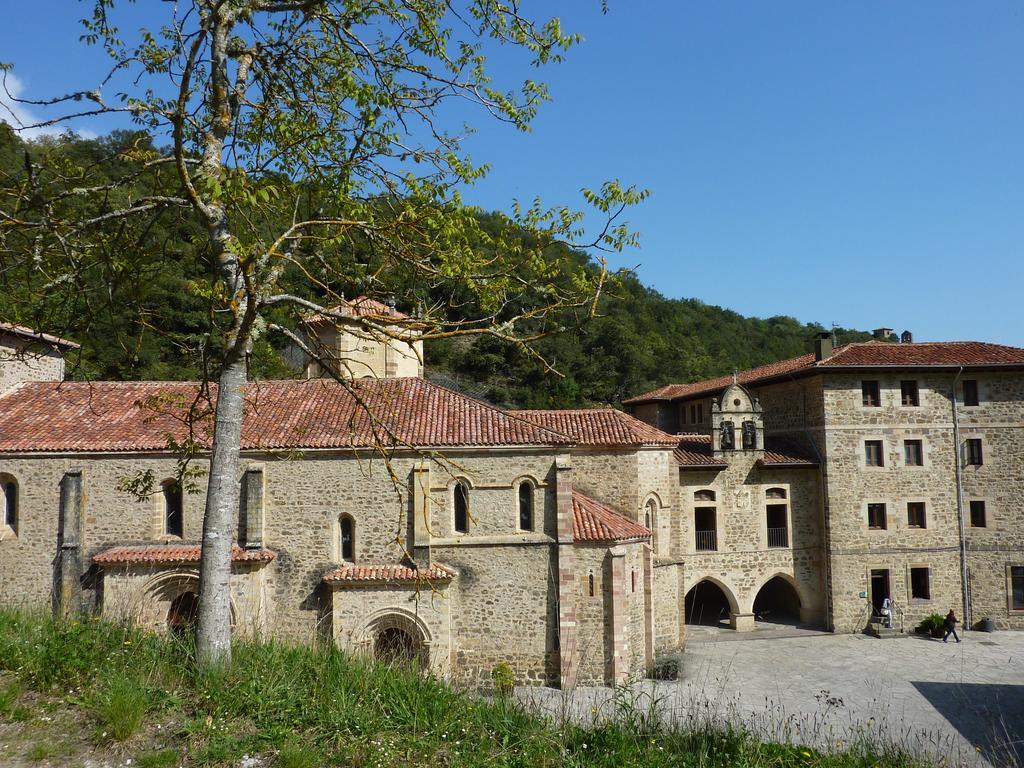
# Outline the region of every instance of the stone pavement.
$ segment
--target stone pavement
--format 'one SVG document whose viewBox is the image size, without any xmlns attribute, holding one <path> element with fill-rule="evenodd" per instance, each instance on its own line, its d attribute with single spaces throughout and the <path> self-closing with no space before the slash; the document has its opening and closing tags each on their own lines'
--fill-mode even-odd
<svg viewBox="0 0 1024 768">
<path fill-rule="evenodd" d="M 725 642 L 714 632 L 692 632 L 683 658 L 684 671 L 679 682 L 638 683 L 627 694 L 641 708 L 655 703 L 662 718 L 692 724 L 708 722 L 741 722 L 763 738 L 839 749 L 859 739 L 900 746 L 951 765 L 983 764 L 1024 766 L 1024 632 L 968 633 L 960 645 L 911 635 L 885 641 L 861 635 L 796 632 L 785 638 L 768 632 L 745 642 Z M 548 712 L 568 711 L 583 719 L 614 709 L 610 691 L 590 688 L 573 691 L 569 703 L 558 691 L 525 693 Z"/>
</svg>

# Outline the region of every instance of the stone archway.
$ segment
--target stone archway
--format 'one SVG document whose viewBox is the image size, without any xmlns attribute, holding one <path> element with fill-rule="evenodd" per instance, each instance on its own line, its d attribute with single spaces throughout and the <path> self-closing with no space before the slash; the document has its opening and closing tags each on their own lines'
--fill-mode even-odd
<svg viewBox="0 0 1024 768">
<path fill-rule="evenodd" d="M 172 635 L 182 638 L 191 637 L 194 632 L 198 617 L 198 595 L 194 592 L 188 591 L 181 593 L 171 601 L 167 617 L 167 627 Z"/>
<path fill-rule="evenodd" d="M 429 666 L 429 640 L 420 624 L 413 618 L 402 613 L 390 612 L 382 615 L 370 622 L 366 629 L 375 662 L 386 664 L 411 665 L 425 668 Z"/>
<path fill-rule="evenodd" d="M 687 624 L 691 624 L 726 628 L 731 627 L 732 615 L 735 611 L 735 602 L 724 588 L 716 582 L 709 579 L 702 579 L 687 592 L 684 601 L 685 619 Z"/>
<path fill-rule="evenodd" d="M 800 597 L 795 587 L 788 579 L 781 575 L 776 575 L 769 579 L 758 591 L 753 603 L 753 610 L 756 621 L 772 624 L 796 625 L 801 623 L 801 613 L 802 605 Z"/>
</svg>

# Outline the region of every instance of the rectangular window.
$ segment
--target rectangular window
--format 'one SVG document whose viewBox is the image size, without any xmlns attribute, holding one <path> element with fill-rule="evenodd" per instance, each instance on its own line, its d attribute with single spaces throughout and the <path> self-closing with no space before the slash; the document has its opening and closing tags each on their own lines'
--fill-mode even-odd
<svg viewBox="0 0 1024 768">
<path fill-rule="evenodd" d="M 919 393 L 918 382 L 915 380 L 903 380 L 901 383 L 901 399 L 902 405 L 906 407 L 919 406 Z"/>
<path fill-rule="evenodd" d="M 881 407 L 879 382 L 876 380 L 864 380 L 862 383 L 862 404 L 866 407 Z"/>
<path fill-rule="evenodd" d="M 926 600 L 930 600 L 930 569 L 926 567 L 913 567 L 910 569 L 911 595 L 912 599 Z"/>
<path fill-rule="evenodd" d="M 693 425 L 697 423 L 696 412 L 696 406 L 691 404 L 690 409 L 690 421 Z"/>
<path fill-rule="evenodd" d="M 695 551 L 717 551 L 716 512 L 715 507 L 695 507 Z"/>
<path fill-rule="evenodd" d="M 870 440 L 865 442 L 865 462 L 868 467 L 880 467 L 884 466 L 884 459 L 883 442 L 879 440 Z"/>
<path fill-rule="evenodd" d="M 970 438 L 965 441 L 966 465 L 981 466 L 983 463 L 983 457 L 982 440 L 977 438 Z"/>
<path fill-rule="evenodd" d="M 698 402 L 697 407 L 697 423 L 703 423 L 704 419 L 703 410 L 703 404 Z"/>
<path fill-rule="evenodd" d="M 978 384 L 977 380 L 963 380 L 963 402 L 964 406 L 978 406 L 979 404 Z"/>
<path fill-rule="evenodd" d="M 926 506 L 925 502 L 907 502 L 907 515 L 908 527 L 915 528 L 926 528 Z"/>
<path fill-rule="evenodd" d="M 873 503 L 868 505 L 868 525 L 871 530 L 885 530 L 887 527 L 886 512 L 886 505 L 883 503 Z"/>
<path fill-rule="evenodd" d="M 984 528 L 987 524 L 986 513 L 986 505 L 984 500 L 971 500 L 969 504 L 970 510 L 970 523 L 972 527 Z"/>
<path fill-rule="evenodd" d="M 923 466 L 923 442 L 920 440 L 904 440 L 904 457 L 906 466 Z"/>
<path fill-rule="evenodd" d="M 768 504 L 766 509 L 767 541 L 769 548 L 784 548 L 789 547 L 787 517 L 787 504 Z"/>
<path fill-rule="evenodd" d="M 1010 573 L 1011 609 L 1017 611 L 1024 610 L 1024 566 L 1011 566 Z"/>
</svg>

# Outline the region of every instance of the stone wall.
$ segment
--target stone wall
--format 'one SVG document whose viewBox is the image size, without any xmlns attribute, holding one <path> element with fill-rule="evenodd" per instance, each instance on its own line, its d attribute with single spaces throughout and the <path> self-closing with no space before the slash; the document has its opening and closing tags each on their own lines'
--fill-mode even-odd
<svg viewBox="0 0 1024 768">
<path fill-rule="evenodd" d="M 452 674 L 452 610 L 453 606 L 452 591 L 447 583 L 399 585 L 373 584 L 336 586 L 330 593 L 333 639 L 338 646 L 359 654 L 374 658 L 374 640 L 382 624 L 397 627 L 408 633 L 413 640 L 422 644 L 424 660 L 434 674 L 446 677 Z"/>
<path fill-rule="evenodd" d="M 749 618 L 758 592 L 771 577 L 780 576 L 793 585 L 800 597 L 802 621 L 821 624 L 825 618 L 823 587 L 823 552 L 817 470 L 813 468 L 768 468 L 757 465 L 759 451 L 733 451 L 724 453 L 729 465 L 721 471 L 681 471 L 677 507 L 680 511 L 679 556 L 685 566 L 684 593 L 704 579 L 709 579 L 721 587 L 733 605 L 733 612 Z M 696 551 L 695 507 L 716 508 L 717 551 Z M 788 547 L 776 548 L 768 546 L 766 505 L 770 503 L 788 505 Z M 714 492 L 715 501 L 694 500 L 695 492 Z M 768 488 L 783 490 L 786 499 L 767 499 Z"/>
<path fill-rule="evenodd" d="M 992 498 L 994 511 L 1003 506 L 999 499 L 1020 500 L 1020 465 L 1024 452 L 1021 435 L 1024 411 L 1020 377 L 994 374 L 964 374 L 979 380 L 982 406 L 975 408 L 959 406 L 961 446 L 955 445 L 951 396 L 954 374 L 907 372 L 899 373 L 831 374 L 823 379 L 826 415 L 826 477 L 833 562 L 834 620 L 837 629 L 852 631 L 862 622 L 865 611 L 865 574 L 873 568 L 890 570 L 890 587 L 910 626 L 929 613 L 945 613 L 951 606 L 962 616 L 963 606 L 960 555 L 960 518 L 956 482 L 957 462 L 962 460 L 962 441 L 973 436 L 983 439 L 986 463 L 979 467 L 963 466 L 964 513 L 971 498 Z M 931 599 L 912 600 L 905 573 L 910 566 L 930 568 Z M 869 407 L 862 404 L 861 383 L 864 378 L 879 381 L 881 407 Z M 883 468 L 865 465 L 865 440 L 882 441 L 885 459 Z M 904 459 L 905 440 L 921 440 L 924 451 L 924 466 L 908 466 Z M 868 527 L 867 504 L 886 504 L 886 529 L 874 531 Z M 913 379 L 918 382 L 919 406 L 904 406 L 901 401 L 900 381 Z M 927 524 L 922 528 L 908 525 L 907 502 L 924 502 Z M 1005 581 L 984 577 L 979 582 L 1006 601 Z M 999 534 L 970 530 L 968 542 L 982 547 Z M 998 558 L 1022 551 L 1019 544 L 1000 537 Z M 1020 504 L 1010 503 L 1008 524 L 1013 527 Z M 997 602 L 983 594 L 980 601 L 991 611 Z"/>
<path fill-rule="evenodd" d="M 555 501 L 552 484 L 555 455 L 542 449 L 519 451 L 493 449 L 456 451 L 430 463 L 429 525 L 432 536 L 431 558 L 460 571 L 446 596 L 452 621 L 452 674 L 486 680 L 496 663 L 509 662 L 520 681 L 557 682 L 555 559 Z M 264 542 L 278 557 L 260 570 L 260 619 L 281 639 L 310 642 L 329 627 L 336 638 L 350 632 L 383 604 L 380 594 L 363 606 L 352 591 L 338 591 L 330 598 L 321 580 L 325 572 L 339 565 L 339 516 L 350 515 L 355 521 L 355 564 L 399 563 L 410 546 L 411 492 L 409 478 L 422 457 L 411 454 L 392 457 L 391 468 L 400 483 L 396 487 L 382 459 L 366 455 L 308 452 L 301 459 L 287 460 L 267 455 L 243 456 L 243 469 L 251 463 L 262 464 L 264 479 Z M 174 475 L 174 459 L 155 456 L 80 456 L 71 457 L 4 457 L 0 471 L 18 480 L 21 518 L 18 532 L 0 543 L 0 601 L 45 604 L 50 601 L 52 561 L 56 550 L 60 479 L 67 470 L 81 468 L 84 492 L 83 561 L 111 546 L 182 541 L 199 543 L 205 493 L 184 494 L 184 539 L 163 535 L 163 495 L 139 500 L 117 489 L 119 481 L 139 471 L 150 471 L 158 482 Z M 470 531 L 457 535 L 452 528 L 451 486 L 459 477 L 469 484 Z M 518 483 L 525 481 L 534 486 L 535 531 L 519 530 Z M 406 609 L 407 593 L 389 591 L 396 609 Z M 344 616 L 332 617 L 333 607 L 345 605 Z M 153 606 L 153 616 L 166 612 L 165 606 Z M 114 594 L 125 591 L 108 579 Z M 97 598 L 89 592 L 85 602 L 95 604 Z"/>
<path fill-rule="evenodd" d="M 60 381 L 64 380 L 65 364 L 63 356 L 55 350 L 42 348 L 37 345 L 15 336 L 0 335 L 0 395 L 4 394 L 20 383 L 28 381 Z"/>
</svg>

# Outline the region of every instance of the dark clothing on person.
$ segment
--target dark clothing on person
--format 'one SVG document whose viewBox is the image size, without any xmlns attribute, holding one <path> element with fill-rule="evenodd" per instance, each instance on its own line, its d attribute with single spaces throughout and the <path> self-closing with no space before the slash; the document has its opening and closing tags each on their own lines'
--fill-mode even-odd
<svg viewBox="0 0 1024 768">
<path fill-rule="evenodd" d="M 951 633 L 958 644 L 960 640 L 955 630 L 956 625 L 958 621 L 952 610 L 946 617 L 944 625 L 946 631 L 942 642 L 948 642 L 948 638 Z"/>
</svg>

